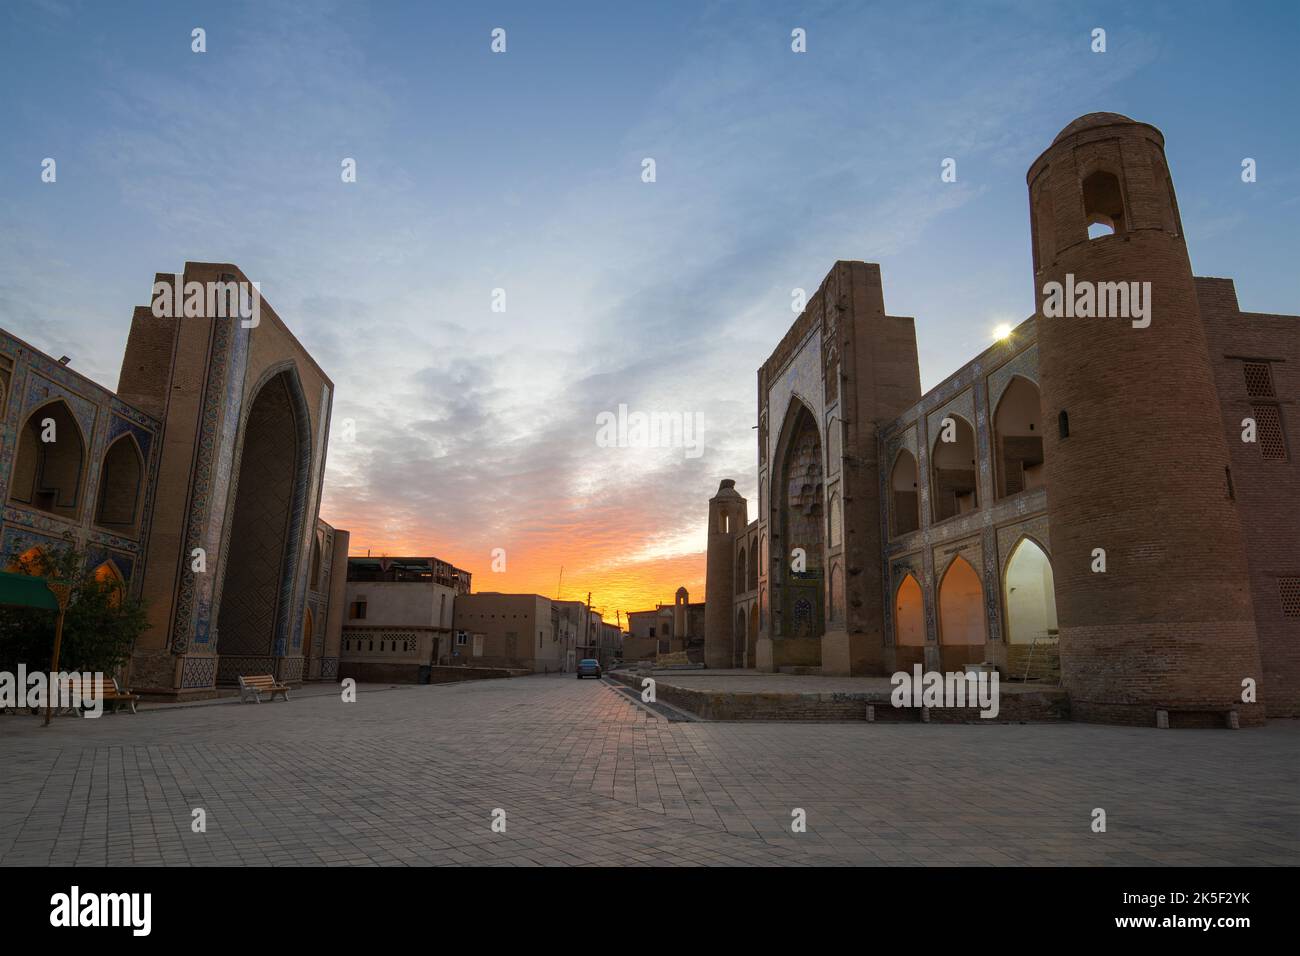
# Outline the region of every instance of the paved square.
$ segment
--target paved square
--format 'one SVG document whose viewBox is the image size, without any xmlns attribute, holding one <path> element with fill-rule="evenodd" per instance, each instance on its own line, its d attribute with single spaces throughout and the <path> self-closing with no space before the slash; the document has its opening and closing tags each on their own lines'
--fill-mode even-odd
<svg viewBox="0 0 1300 956">
<path fill-rule="evenodd" d="M 1300 722 L 1279 720 L 1257 731 L 1163 731 L 1077 724 L 973 725 L 668 722 L 603 682 L 538 677 L 402 688 L 362 687 L 355 704 L 316 686 L 287 703 L 222 704 L 56 721 L 47 729 L 29 715 L 0 716 L 0 863 L 7 865 L 243 864 L 740 865 L 878 864 L 1293 865 L 1300 862 Z M 807 811 L 807 833 L 791 834 L 792 809 Z M 191 833 L 192 809 L 206 810 L 207 833 Z M 1096 807 L 1107 810 L 1107 833 L 1090 831 Z M 506 810 L 506 833 L 490 829 L 496 808 Z"/>
</svg>

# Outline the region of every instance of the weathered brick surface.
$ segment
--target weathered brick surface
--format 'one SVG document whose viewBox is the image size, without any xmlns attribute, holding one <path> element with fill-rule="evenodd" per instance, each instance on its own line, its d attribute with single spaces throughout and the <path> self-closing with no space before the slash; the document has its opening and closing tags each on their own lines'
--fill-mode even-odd
<svg viewBox="0 0 1300 956">
<path fill-rule="evenodd" d="M 1120 117 L 1100 114 L 1073 123 L 1028 171 L 1037 270 L 1034 276 L 1043 422 L 1055 425 L 1061 410 L 1069 415 L 1069 438 L 1061 439 L 1055 427 L 1045 428 L 1047 486 L 1063 680 L 1079 718 L 1115 719 L 1130 711 L 1146 715 L 1159 705 L 1228 708 L 1239 704 L 1240 678 L 1261 673 L 1239 508 L 1229 495 L 1225 469 L 1229 465 L 1207 339 L 1158 130 Z M 1041 311 L 1047 282 L 1066 282 L 1067 273 L 1080 281 L 1151 283 L 1151 325 L 1135 329 L 1127 318 L 1045 318 Z M 1113 235 L 1089 240 L 1081 183 L 1097 170 L 1118 176 L 1124 202 L 1124 227 Z M 1106 573 L 1091 571 L 1094 548 L 1106 549 Z"/>
<path fill-rule="evenodd" d="M 1031 648 L 1028 644 L 1006 644 L 1005 675 L 1021 679 L 1026 677 L 1035 678 L 1051 684 L 1057 684 L 1060 679 L 1060 659 L 1059 644 L 1055 643 L 1041 642 Z"/>
<path fill-rule="evenodd" d="M 1231 456 L 1234 492 L 1244 528 L 1256 627 L 1259 641 L 1263 679 L 1257 682 L 1269 716 L 1300 716 L 1300 617 L 1284 614 L 1278 578 L 1300 576 L 1300 470 L 1296 460 L 1300 452 L 1300 412 L 1295 403 L 1300 393 L 1300 317 L 1240 312 L 1233 283 L 1230 279 L 1196 278 L 1196 293 L 1209 339 L 1226 443 Z M 1243 419 L 1254 416 L 1253 400 L 1246 390 L 1245 361 L 1266 362 L 1277 402 L 1287 451 L 1284 459 L 1266 459 L 1260 444 L 1242 441 Z"/>
<path fill-rule="evenodd" d="M 868 705 L 874 705 L 876 722 L 921 720 L 920 708 L 908 707 L 894 708 L 888 692 L 856 692 L 850 691 L 796 692 L 699 689 L 677 685 L 661 674 L 656 674 L 655 698 L 708 720 L 801 721 L 866 721 Z M 929 708 L 929 718 L 932 723 L 995 723 L 1062 720 L 1069 716 L 1069 706 L 1064 692 L 1045 687 L 1042 691 L 1001 694 L 997 718 L 982 718 L 977 707 Z M 642 676 L 617 670 L 608 676 L 638 691 L 642 689 Z"/>
</svg>

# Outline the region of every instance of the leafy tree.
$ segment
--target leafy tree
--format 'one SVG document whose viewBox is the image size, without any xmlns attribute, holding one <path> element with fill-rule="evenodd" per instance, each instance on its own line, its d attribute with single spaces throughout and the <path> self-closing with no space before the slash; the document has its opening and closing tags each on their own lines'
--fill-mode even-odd
<svg viewBox="0 0 1300 956">
<path fill-rule="evenodd" d="M 148 628 L 144 602 L 130 597 L 121 579 L 113 575 L 97 574 L 95 569 L 88 568 L 86 552 L 70 546 L 54 551 L 38 547 L 10 560 L 8 571 L 67 582 L 72 587 L 64 623 L 59 670 L 114 673 L 129 656 L 135 640 Z M 14 671 L 20 661 L 30 670 L 50 668 L 56 621 L 54 612 L 32 608 L 0 607 L 0 668 Z"/>
</svg>

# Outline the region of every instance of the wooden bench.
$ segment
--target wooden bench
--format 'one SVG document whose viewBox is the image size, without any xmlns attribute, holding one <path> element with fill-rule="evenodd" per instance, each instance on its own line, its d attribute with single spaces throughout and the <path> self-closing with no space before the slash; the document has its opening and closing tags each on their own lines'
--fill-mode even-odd
<svg viewBox="0 0 1300 956">
<path fill-rule="evenodd" d="M 126 703 L 133 714 L 137 713 L 136 704 L 141 699 L 139 695 L 134 694 L 128 689 L 122 690 L 115 677 L 101 675 L 95 679 L 95 686 L 93 692 L 93 699 L 101 699 L 106 704 Z M 83 687 L 83 700 L 86 696 L 86 692 Z"/>
<path fill-rule="evenodd" d="M 80 707 L 83 717 L 90 708 L 88 701 L 101 700 L 105 705 L 122 703 L 126 703 L 133 714 L 137 713 L 136 706 L 141 697 L 121 688 L 114 677 L 102 675 L 91 676 L 93 683 L 80 686 L 81 703 Z M 61 685 L 66 688 L 68 683 L 62 680 Z M 72 708 L 60 708 L 61 712 Z"/>
<path fill-rule="evenodd" d="M 261 695 L 264 691 L 269 694 L 272 703 L 277 693 L 282 694 L 284 700 L 288 701 L 288 686 L 278 683 L 272 675 L 239 676 L 241 702 L 245 702 L 251 697 L 255 703 L 261 703 Z"/>
</svg>

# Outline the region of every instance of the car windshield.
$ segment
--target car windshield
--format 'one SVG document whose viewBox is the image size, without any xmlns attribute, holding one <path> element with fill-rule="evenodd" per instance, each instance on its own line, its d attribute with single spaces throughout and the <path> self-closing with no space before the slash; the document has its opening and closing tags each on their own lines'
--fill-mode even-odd
<svg viewBox="0 0 1300 956">
<path fill-rule="evenodd" d="M 589 665 L 592 666 L 599 666 L 598 661 L 593 659 L 583 659 L 580 663 L 585 666 Z"/>
</svg>

